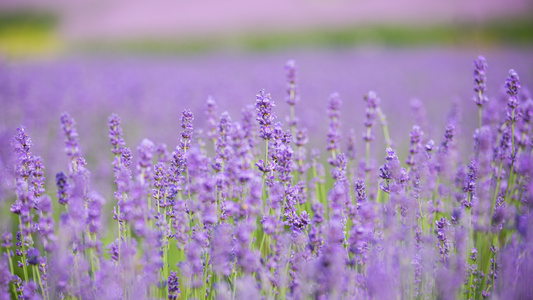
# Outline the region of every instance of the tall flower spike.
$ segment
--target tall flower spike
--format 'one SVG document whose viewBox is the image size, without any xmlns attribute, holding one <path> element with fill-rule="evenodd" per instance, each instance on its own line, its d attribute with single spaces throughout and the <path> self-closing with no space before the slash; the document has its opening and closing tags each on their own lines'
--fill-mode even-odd
<svg viewBox="0 0 533 300">
<path fill-rule="evenodd" d="M 339 119 L 340 115 L 340 108 L 342 104 L 342 101 L 338 93 L 334 93 L 330 95 L 327 109 L 329 120 L 329 130 L 327 136 L 327 150 L 331 152 L 334 160 L 337 151 L 338 153 L 339 147 L 339 141 L 340 135 L 339 131 L 340 125 Z"/>
<path fill-rule="evenodd" d="M 190 148 L 191 140 L 193 132 L 193 129 L 192 122 L 194 118 L 193 113 L 189 110 L 187 109 L 182 112 L 181 121 L 181 125 L 182 131 L 181 135 L 180 148 L 185 152 Z"/>
<path fill-rule="evenodd" d="M 367 106 L 365 114 L 365 120 L 364 124 L 367 129 L 367 133 L 363 135 L 363 139 L 368 142 L 373 140 L 373 136 L 371 132 L 371 128 L 372 128 L 375 122 L 377 111 L 376 113 L 376 109 L 380 101 L 380 99 L 379 99 L 374 91 L 369 91 L 367 95 L 365 95 L 364 99 L 367 103 Z"/>
<path fill-rule="evenodd" d="M 33 163 L 33 159 L 30 150 L 32 146 L 32 142 L 31 139 L 26 132 L 24 127 L 22 126 L 17 129 L 17 134 L 14 138 L 12 144 L 15 150 L 16 157 L 17 163 L 15 171 L 18 174 L 16 175 L 26 179 L 31 175 L 32 171 L 30 167 Z"/>
<path fill-rule="evenodd" d="M 216 114 L 217 106 L 215 101 L 210 95 L 207 100 L 205 113 L 207 118 L 207 137 L 211 140 L 217 139 L 216 138 L 217 127 Z"/>
<path fill-rule="evenodd" d="M 473 77 L 475 85 L 474 90 L 476 93 L 473 98 L 473 100 L 477 105 L 481 107 L 489 100 L 485 93 L 486 91 L 486 70 L 488 66 L 486 60 L 484 56 L 479 56 L 474 62 L 474 72 Z"/>
<path fill-rule="evenodd" d="M 509 69 L 509 76 L 506 80 L 506 91 L 508 95 L 516 97 L 518 94 L 519 89 L 521 88 L 519 80 L 519 77 L 515 70 L 511 69 L 510 71 Z"/>
<path fill-rule="evenodd" d="M 260 137 L 265 140 L 270 140 L 273 135 L 272 123 L 275 118 L 275 116 L 272 109 L 275 105 L 271 98 L 271 94 L 266 94 L 264 90 L 261 90 L 256 96 L 256 105 L 257 117 L 256 119 L 259 123 L 260 127 Z"/>
<path fill-rule="evenodd" d="M 81 157 L 80 151 L 77 131 L 75 127 L 76 124 L 74 120 L 68 113 L 64 113 L 61 117 L 61 125 L 65 135 L 66 139 L 66 146 L 65 151 L 68 157 L 72 159 Z"/>
<path fill-rule="evenodd" d="M 296 64 L 294 60 L 290 60 L 286 62 L 285 68 L 287 79 L 287 84 L 286 89 L 287 93 L 286 96 L 286 100 L 289 105 L 295 105 L 299 100 L 298 88 L 297 83 L 297 68 Z"/>
<path fill-rule="evenodd" d="M 112 153 L 116 155 L 120 154 L 122 149 L 125 145 L 125 143 L 122 136 L 123 134 L 122 128 L 120 126 L 120 119 L 118 115 L 118 114 L 113 113 L 109 118 L 109 120 L 108 124 L 110 129 L 109 132 L 110 144 L 111 142 L 112 150 L 111 148 Z"/>
<path fill-rule="evenodd" d="M 141 143 L 137 148 L 139 155 L 139 160 L 137 166 L 137 170 L 139 173 L 138 178 L 142 186 L 143 185 L 150 182 L 152 168 L 152 164 L 153 154 L 155 146 L 152 141 L 147 139 L 143 139 Z"/>
<path fill-rule="evenodd" d="M 406 164 L 412 167 L 414 166 L 416 161 L 416 157 L 420 150 L 421 146 L 421 141 L 423 136 L 423 132 L 420 128 L 419 126 L 415 125 L 410 133 L 410 144 L 409 155 L 407 159 L 406 160 Z"/>
<path fill-rule="evenodd" d="M 58 198 L 59 204 L 63 205 L 68 204 L 69 200 L 69 193 L 68 189 L 69 185 L 68 184 L 67 177 L 64 172 L 60 172 L 56 174 L 56 183 L 58 190 Z"/>
</svg>

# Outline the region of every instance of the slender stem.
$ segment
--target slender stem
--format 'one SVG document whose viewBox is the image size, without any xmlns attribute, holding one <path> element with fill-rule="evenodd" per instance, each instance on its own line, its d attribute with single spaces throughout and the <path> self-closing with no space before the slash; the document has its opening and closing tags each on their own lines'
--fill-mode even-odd
<svg viewBox="0 0 533 300">
<path fill-rule="evenodd" d="M 498 174 L 495 191 L 494 192 L 493 202 L 492 206 L 491 215 L 490 214 L 491 218 L 493 214 L 495 209 L 496 201 L 498 196 L 500 184 L 501 178 L 502 167 L 503 165 L 503 161 L 501 161 L 499 167 Z"/>
<path fill-rule="evenodd" d="M 43 284 L 41 278 L 40 273 L 37 266 L 34 266 L 34 275 L 35 273 L 38 279 L 39 285 L 41 289 L 42 294 L 44 299 L 47 299 L 47 296 L 45 291 L 43 287 Z"/>
<path fill-rule="evenodd" d="M 515 109 L 513 109 L 512 112 L 512 121 L 511 119 L 512 133 L 511 135 L 512 143 L 511 166 L 510 172 L 509 175 L 508 182 L 505 193 L 504 197 L 506 198 L 510 196 L 511 190 L 510 185 L 511 187 L 512 179 L 513 179 L 514 163 L 516 158 L 515 139 L 515 124 L 514 120 L 515 116 Z"/>
<path fill-rule="evenodd" d="M 9 247 L 8 246 L 7 251 L 10 269 L 11 274 L 13 275 L 15 274 L 14 271 L 11 255 L 11 251 Z M 16 288 L 14 283 L 12 286 L 13 290 L 13 294 L 16 295 Z"/>
<path fill-rule="evenodd" d="M 437 173 L 436 183 L 435 184 L 435 188 L 433 192 L 432 198 L 433 202 L 433 221 L 430 225 L 432 229 L 433 227 L 433 225 L 436 220 L 438 220 L 438 213 L 435 209 L 437 206 L 437 202 L 438 190 L 440 183 L 440 177 Z"/>
<path fill-rule="evenodd" d="M 392 142 L 390 138 L 387 121 L 386 122 L 386 117 L 382 112 L 380 108 L 377 108 L 376 110 L 379 117 L 380 118 L 383 130 L 384 137 L 385 139 L 386 147 L 389 148 L 392 146 Z"/>
<path fill-rule="evenodd" d="M 366 180 L 366 186 L 369 187 L 369 177 L 370 159 L 370 142 L 368 139 L 366 142 L 366 164 L 365 168 Z M 370 126 L 367 130 L 367 136 L 369 136 L 371 131 Z"/>
<path fill-rule="evenodd" d="M 478 116 L 479 134 L 481 134 L 482 120 L 482 106 L 480 105 L 478 109 Z M 482 101 L 483 97 L 481 90 L 478 93 L 480 101 L 481 99 Z"/>
<path fill-rule="evenodd" d="M 263 172 L 262 179 L 262 189 L 263 201 L 262 210 L 264 210 L 266 206 L 267 193 L 265 185 L 266 172 Z M 268 168 L 268 152 L 269 140 L 265 140 L 265 156 L 264 167 L 267 168 Z"/>
<path fill-rule="evenodd" d="M 25 281 L 28 281 L 28 275 L 26 263 L 26 254 L 25 239 L 23 227 L 22 222 L 20 215 L 19 216 L 19 220 L 21 227 L 20 234 L 21 232 L 21 237 L 22 251 L 23 259 L 22 263 L 23 267 L 23 270 Z"/>
<path fill-rule="evenodd" d="M 232 299 L 235 299 L 236 289 L 236 284 L 237 270 L 234 271 L 233 286 L 233 292 Z"/>
<path fill-rule="evenodd" d="M 295 136 L 295 110 L 294 105 L 290 105 L 291 125 L 290 123 L 291 131 L 292 135 Z M 294 94 L 292 90 L 291 93 L 291 98 L 294 98 Z"/>
</svg>

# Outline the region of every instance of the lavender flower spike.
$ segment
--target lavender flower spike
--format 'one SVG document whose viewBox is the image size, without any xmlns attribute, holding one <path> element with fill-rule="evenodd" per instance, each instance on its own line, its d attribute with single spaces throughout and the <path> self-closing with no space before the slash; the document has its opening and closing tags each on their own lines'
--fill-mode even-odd
<svg viewBox="0 0 533 300">
<path fill-rule="evenodd" d="M 474 96 L 473 101 L 480 107 L 484 105 L 489 100 L 485 93 L 486 91 L 486 70 L 488 65 L 484 56 L 479 56 L 477 60 L 474 61 L 474 67 L 475 67 L 473 76 L 475 84 L 474 89 L 476 93 Z"/>
<path fill-rule="evenodd" d="M 295 105 L 299 100 L 298 90 L 297 85 L 297 68 L 296 64 L 294 60 L 288 60 L 285 66 L 286 75 L 287 79 L 287 83 L 286 92 L 287 90 L 286 100 L 289 105 Z"/>
<path fill-rule="evenodd" d="M 74 120 L 68 113 L 64 113 L 61 117 L 61 125 L 66 137 L 66 142 L 65 140 L 66 146 L 65 151 L 68 157 L 72 159 L 81 157 L 78 139 L 78 135 L 77 131 L 75 127 L 76 124 Z"/>
<path fill-rule="evenodd" d="M 190 147 L 193 130 L 192 122 L 194 118 L 193 113 L 189 110 L 187 109 L 182 112 L 181 123 L 182 131 L 181 135 L 181 139 L 179 147 L 183 150 L 184 154 Z"/>
<path fill-rule="evenodd" d="M 327 136 L 327 150 L 331 152 L 334 160 L 336 152 L 339 150 L 339 141 L 340 135 L 339 130 L 340 124 L 339 120 L 340 114 L 340 109 L 342 101 L 338 93 L 331 94 L 329 99 L 327 111 L 328 111 L 328 116 L 330 120 L 329 125 L 329 130 Z"/>
<path fill-rule="evenodd" d="M 256 94 L 256 106 L 257 116 L 256 120 L 259 122 L 260 128 L 260 137 L 265 140 L 270 140 L 273 135 L 272 122 L 274 121 L 275 117 L 274 113 L 273 113 L 272 109 L 275 105 L 271 98 L 271 94 L 266 94 L 264 90 L 261 90 L 257 96 Z"/>
<path fill-rule="evenodd" d="M 518 94 L 518 92 L 521 87 L 519 80 L 519 77 L 515 70 L 511 69 L 510 71 L 509 69 L 509 76 L 506 80 L 506 86 L 505 84 L 507 94 L 512 97 L 516 97 Z"/>
<path fill-rule="evenodd" d="M 109 122 L 108 122 L 110 130 L 109 131 L 109 136 L 113 154 L 117 155 L 121 153 L 121 149 L 125 146 L 125 143 L 122 136 L 123 135 L 122 130 L 120 126 L 120 119 L 118 115 L 114 113 L 109 118 Z"/>
</svg>

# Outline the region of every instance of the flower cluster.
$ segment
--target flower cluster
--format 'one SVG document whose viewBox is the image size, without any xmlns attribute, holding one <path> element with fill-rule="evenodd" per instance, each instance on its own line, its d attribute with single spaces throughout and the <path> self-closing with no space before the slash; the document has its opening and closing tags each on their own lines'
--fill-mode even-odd
<svg viewBox="0 0 533 300">
<path fill-rule="evenodd" d="M 358 142 L 352 127 L 345 140 L 341 124 L 341 98 L 334 92 L 322 105 L 329 119 L 326 141 L 319 149 L 307 149 L 317 134 L 296 122 L 296 103 L 306 101 L 300 97 L 295 61 L 286 63 L 286 103 L 291 111 L 287 124 L 277 123 L 271 95 L 262 90 L 256 95 L 254 115 L 253 96 L 240 116 L 217 111 L 217 105 L 211 96 L 205 105 L 205 129 L 190 109 L 181 110 L 179 131 L 169 134 L 176 144 L 170 154 L 166 145 L 139 138 L 139 144 L 128 148 L 118 113 L 109 116 L 107 171 L 115 177 L 103 191 L 90 180 L 106 174 L 90 159 L 84 159 L 80 142 L 91 137 L 79 136 L 75 119 L 65 112 L 58 119 L 64 138 L 66 162 L 47 186 L 47 161 L 36 154 L 27 129 L 22 126 L 12 131 L 8 178 L 10 193 L 1 194 L 0 207 L 14 219 L 1 223 L 0 298 L 37 299 L 278 299 L 411 299 L 442 298 L 479 299 L 483 298 L 530 299 L 533 295 L 529 274 L 533 267 L 533 185 L 532 134 L 533 100 L 520 83 L 517 73 L 512 70 L 505 84 L 507 96 L 503 101 L 488 101 L 486 60 L 481 55 L 474 63 L 474 101 L 479 108 L 479 126 L 471 133 L 454 107 L 445 127 L 430 127 L 421 101 L 413 101 L 415 116 L 412 130 L 392 139 L 384 113 L 379 106 L 380 100 L 372 90 L 365 95 L 366 109 L 358 125 L 364 126 L 363 140 Z M 355 152 L 359 142 L 366 151 Z M 344 124 L 353 127 L 355 118 Z"/>
</svg>

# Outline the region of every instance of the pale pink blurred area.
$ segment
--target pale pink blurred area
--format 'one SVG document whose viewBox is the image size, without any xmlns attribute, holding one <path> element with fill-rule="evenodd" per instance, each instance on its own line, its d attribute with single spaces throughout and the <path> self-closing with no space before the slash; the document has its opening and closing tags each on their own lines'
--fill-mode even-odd
<svg viewBox="0 0 533 300">
<path fill-rule="evenodd" d="M 512 17 L 533 11 L 533 0 L 406 0 L 402 1 L 384 0 L 257 0 L 198 0 L 194 1 L 172 0 L 135 1 L 127 0 L 76 0 L 38 1 L 2 0 L 0 4 L 0 9 L 27 7 L 50 10 L 60 15 L 59 33 L 64 39 L 72 41 L 97 39 L 110 40 L 118 38 L 157 37 L 175 37 L 214 36 L 226 34 L 296 31 L 304 29 L 337 28 L 362 24 L 406 24 L 411 25 L 470 23 L 483 22 L 495 19 Z"/>
</svg>

